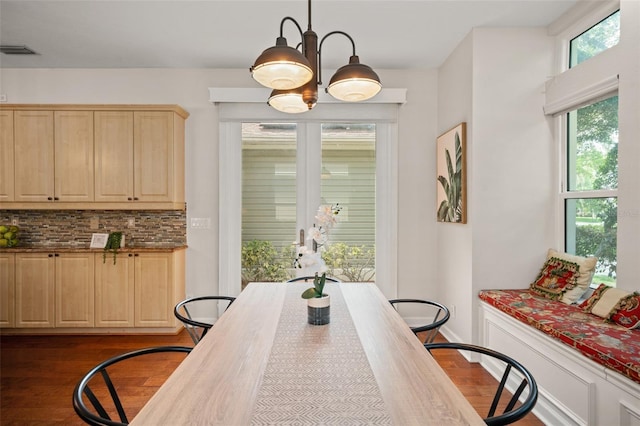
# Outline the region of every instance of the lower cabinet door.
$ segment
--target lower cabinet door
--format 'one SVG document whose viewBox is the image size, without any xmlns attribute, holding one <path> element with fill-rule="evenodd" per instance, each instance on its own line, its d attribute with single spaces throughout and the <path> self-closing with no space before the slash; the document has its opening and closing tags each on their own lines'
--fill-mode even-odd
<svg viewBox="0 0 640 426">
<path fill-rule="evenodd" d="M 55 327 L 94 327 L 94 253 L 67 253 L 55 255 L 55 298 L 56 302 L 55 317 Z"/>
<path fill-rule="evenodd" d="M 96 270 L 95 277 L 95 327 L 134 327 L 134 258 L 133 254 L 118 254 L 114 263 L 113 255 L 109 254 L 105 257 L 101 254 L 95 254 L 95 261 Z"/>
<path fill-rule="evenodd" d="M 15 258 L 14 254 L 10 254 L 0 253 L 0 328 L 10 328 L 15 326 Z"/>
<path fill-rule="evenodd" d="M 175 323 L 175 318 L 173 314 L 174 297 L 173 282 L 173 255 L 169 253 L 143 253 L 135 255 L 135 327 L 172 327 Z"/>
<path fill-rule="evenodd" d="M 15 323 L 17 328 L 52 328 L 55 324 L 55 303 L 54 299 L 55 289 L 55 259 L 53 254 L 41 253 L 16 253 L 15 258 Z"/>
</svg>

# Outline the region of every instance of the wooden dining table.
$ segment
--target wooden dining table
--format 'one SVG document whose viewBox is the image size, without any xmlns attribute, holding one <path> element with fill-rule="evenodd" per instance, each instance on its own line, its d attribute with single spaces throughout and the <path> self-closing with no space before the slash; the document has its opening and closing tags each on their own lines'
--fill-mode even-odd
<svg viewBox="0 0 640 426">
<path fill-rule="evenodd" d="M 250 283 L 133 420 L 132 425 L 291 425 L 485 425 L 481 418 L 373 283 L 326 283 L 325 292 L 331 296 L 330 323 L 320 326 L 307 323 L 307 301 L 299 296 L 310 284 L 304 283 Z"/>
</svg>

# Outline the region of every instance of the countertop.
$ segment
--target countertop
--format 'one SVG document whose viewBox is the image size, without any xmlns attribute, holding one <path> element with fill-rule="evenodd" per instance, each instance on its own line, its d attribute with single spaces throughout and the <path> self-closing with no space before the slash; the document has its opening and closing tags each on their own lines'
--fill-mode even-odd
<svg viewBox="0 0 640 426">
<path fill-rule="evenodd" d="M 60 253 L 85 253 L 87 252 L 102 253 L 104 249 L 93 249 L 88 247 L 34 246 L 17 246 L 19 247 L 5 248 L 0 249 L 0 252 L 11 253 L 47 253 L 51 252 Z M 167 247 L 163 246 L 151 247 L 147 246 L 131 247 L 126 247 L 118 249 L 118 253 L 142 253 L 165 252 L 171 252 L 186 249 L 188 245 L 182 245 L 180 246 L 171 246 Z"/>
</svg>

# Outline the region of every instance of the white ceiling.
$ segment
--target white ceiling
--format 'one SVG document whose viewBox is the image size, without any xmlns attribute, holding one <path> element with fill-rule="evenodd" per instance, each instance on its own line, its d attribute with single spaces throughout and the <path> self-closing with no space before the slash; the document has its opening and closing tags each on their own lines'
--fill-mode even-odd
<svg viewBox="0 0 640 426">
<path fill-rule="evenodd" d="M 290 16 L 296 19 L 304 31 L 307 26 L 307 0 L 195 0 L 109 0 L 0 0 L 0 45 L 25 45 L 39 53 L 34 56 L 0 54 L 0 68 L 249 68 L 261 51 L 275 44 L 282 18 Z M 407 0 L 352 0 L 348 1 L 314 0 L 312 6 L 312 28 L 320 37 L 334 30 L 343 30 L 353 37 L 361 62 L 378 69 L 419 69 L 439 66 L 460 41 L 475 27 L 547 26 L 579 0 Z M 322 68 L 334 69 L 347 63 L 352 48 L 346 38 L 336 35 L 327 39 L 323 46 Z M 301 41 L 293 23 L 286 22 L 284 32 L 291 46 Z"/>
</svg>

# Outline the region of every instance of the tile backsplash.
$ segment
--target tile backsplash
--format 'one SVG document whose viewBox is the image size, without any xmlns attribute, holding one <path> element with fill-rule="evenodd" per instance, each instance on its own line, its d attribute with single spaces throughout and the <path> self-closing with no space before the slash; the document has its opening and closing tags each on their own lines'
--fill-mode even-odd
<svg viewBox="0 0 640 426">
<path fill-rule="evenodd" d="M 125 246 L 130 247 L 172 247 L 186 245 L 186 211 L 166 210 L 141 210 L 137 211 L 103 210 L 0 210 L 0 224 L 10 225 L 13 220 L 17 220 L 20 230 L 18 247 L 23 246 L 74 248 L 89 247 L 92 233 L 105 233 L 121 231 L 125 237 Z M 133 221 L 133 226 L 129 227 L 129 221 Z"/>
</svg>

